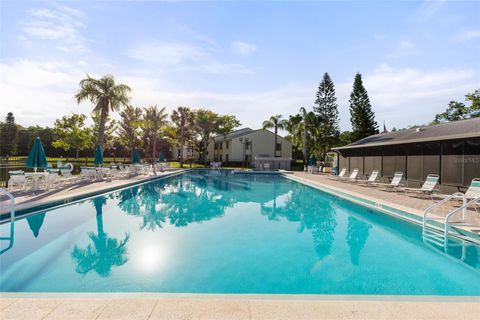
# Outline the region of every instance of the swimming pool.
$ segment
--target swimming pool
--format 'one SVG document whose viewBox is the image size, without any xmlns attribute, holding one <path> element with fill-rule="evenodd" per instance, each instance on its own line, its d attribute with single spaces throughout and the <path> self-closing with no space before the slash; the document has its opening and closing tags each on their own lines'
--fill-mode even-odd
<svg viewBox="0 0 480 320">
<path fill-rule="evenodd" d="M 138 292 L 217 293 L 325 294 L 434 295 L 480 295 L 480 248 L 473 244 L 460 244 L 452 239 L 448 255 L 423 243 L 421 227 L 366 208 L 280 176 L 268 175 L 247 175 L 198 170 L 129 188 L 32 215 L 0 226 L 1 245 L 0 266 L 0 292 Z M 12 230 L 14 235 L 7 241 Z"/>
</svg>

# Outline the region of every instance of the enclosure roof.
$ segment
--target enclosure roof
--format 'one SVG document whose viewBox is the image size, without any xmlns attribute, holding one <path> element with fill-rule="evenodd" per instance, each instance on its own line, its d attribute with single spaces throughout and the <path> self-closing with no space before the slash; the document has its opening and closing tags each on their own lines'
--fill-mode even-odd
<svg viewBox="0 0 480 320">
<path fill-rule="evenodd" d="M 373 135 L 359 140 L 351 144 L 341 147 L 333 148 L 333 150 L 338 151 L 350 149 L 369 147 L 386 146 L 391 145 L 413 143 L 438 141 L 469 138 L 480 137 L 480 118 L 473 118 L 475 119 L 470 119 L 445 123 L 435 125 L 423 126 L 417 128 L 395 131 Z"/>
</svg>

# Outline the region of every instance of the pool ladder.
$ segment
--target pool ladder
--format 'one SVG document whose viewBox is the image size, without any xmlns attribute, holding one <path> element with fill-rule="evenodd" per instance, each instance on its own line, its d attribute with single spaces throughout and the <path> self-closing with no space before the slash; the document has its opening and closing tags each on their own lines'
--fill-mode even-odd
<svg viewBox="0 0 480 320">
<path fill-rule="evenodd" d="M 1 249 L 1 245 L 0 248 L 0 255 L 7 251 L 13 247 L 14 235 L 14 227 L 15 205 L 15 199 L 13 195 L 7 190 L 2 188 L 0 188 L 0 196 L 5 195 L 10 199 L 9 203 L 10 215 L 10 232 L 9 236 L 0 236 L 0 244 L 4 241 L 8 241 L 8 245 L 5 249 Z"/>
<path fill-rule="evenodd" d="M 432 205 L 424 210 L 422 228 L 423 226 L 423 239 L 439 246 L 442 245 L 446 249 L 448 242 L 448 237 L 451 224 L 454 223 L 458 225 L 465 222 L 465 217 L 468 208 L 476 204 L 480 204 L 480 196 L 468 202 L 464 194 L 460 192 L 457 192 Z M 461 198 L 463 202 L 461 206 L 451 211 L 444 217 L 437 217 L 435 218 L 427 216 L 436 208 L 455 198 Z M 450 222 L 451 218 L 459 212 L 462 212 L 462 218 L 460 222 Z M 438 227 L 428 223 L 429 220 L 439 220 L 443 222 L 443 228 Z"/>
</svg>

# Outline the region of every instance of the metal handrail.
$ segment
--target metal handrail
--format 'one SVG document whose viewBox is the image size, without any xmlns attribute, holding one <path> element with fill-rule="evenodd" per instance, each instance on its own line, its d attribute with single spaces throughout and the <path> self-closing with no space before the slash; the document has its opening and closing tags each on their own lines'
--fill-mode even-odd
<svg viewBox="0 0 480 320">
<path fill-rule="evenodd" d="M 463 216 L 463 220 L 464 218 L 465 212 L 468 207 L 478 202 L 480 202 L 480 197 L 477 197 L 470 201 L 471 202 L 464 203 L 464 205 L 452 211 L 445 217 L 444 226 L 444 233 L 446 237 L 448 234 L 448 228 L 449 218 L 453 215 L 461 210 L 463 210 L 464 215 Z"/>
<path fill-rule="evenodd" d="M 7 190 L 2 188 L 0 188 L 0 195 L 4 194 L 5 195 L 9 197 L 10 201 L 10 214 L 11 214 L 10 218 L 13 222 L 14 218 L 15 212 L 15 199 L 13 195 Z"/>
<path fill-rule="evenodd" d="M 427 227 L 426 226 L 427 216 L 430 211 L 439 206 L 456 197 L 462 197 L 463 201 L 463 205 L 465 205 L 467 203 L 467 199 L 464 193 L 460 192 L 457 192 L 453 194 L 436 203 L 435 203 L 424 210 L 423 221 L 423 228 Z"/>
</svg>

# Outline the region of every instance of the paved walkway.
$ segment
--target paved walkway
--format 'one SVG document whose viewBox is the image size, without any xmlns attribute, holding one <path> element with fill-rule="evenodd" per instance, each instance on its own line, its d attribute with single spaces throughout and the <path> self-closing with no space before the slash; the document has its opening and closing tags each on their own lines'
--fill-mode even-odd
<svg viewBox="0 0 480 320">
<path fill-rule="evenodd" d="M 408 196 L 404 192 L 382 191 L 378 188 L 361 186 L 352 183 L 336 181 L 329 179 L 328 175 L 320 174 L 314 174 L 302 172 L 294 172 L 292 176 L 311 183 L 349 193 L 367 199 L 377 202 L 384 203 L 423 217 L 423 213 L 424 209 L 430 206 L 440 199 L 434 199 L 415 196 Z M 480 233 L 480 210 L 476 210 L 472 208 L 468 210 L 466 217 L 466 223 L 475 226 L 472 228 L 466 228 L 474 232 Z M 434 210 L 433 214 L 440 217 L 444 217 L 449 212 L 458 207 L 458 201 L 455 207 L 453 201 L 441 206 Z M 454 221 L 461 217 L 460 213 L 457 219 L 452 220 Z"/>
<path fill-rule="evenodd" d="M 310 320 L 321 319 L 436 319 L 462 320 L 477 319 L 480 312 L 480 299 L 472 299 L 465 301 L 430 301 L 420 298 L 416 301 L 388 300 L 383 299 L 376 300 L 346 299 L 338 298 L 330 299 L 314 298 L 300 299 L 264 298 L 254 299 L 230 298 L 222 299 L 218 297 L 212 298 L 163 298 L 159 299 L 151 298 L 110 299 L 90 298 L 83 299 L 73 298 L 47 299 L 0 299 L 0 319 L 5 320 L 67 320 L 71 319 L 80 320 L 93 320 L 120 319 L 137 320 L 182 319 L 217 319 L 221 320 L 236 319 L 280 320 L 299 319 L 306 319 Z"/>
<path fill-rule="evenodd" d="M 83 181 L 78 183 L 65 185 L 59 188 L 55 188 L 50 190 L 26 191 L 17 191 L 13 192 L 15 199 L 16 206 L 15 204 L 16 211 L 21 211 L 26 209 L 43 205 L 47 205 L 52 203 L 63 202 L 89 194 L 94 194 L 117 189 L 141 182 L 147 181 L 176 172 L 180 172 L 184 170 L 177 170 L 158 172 L 155 176 L 152 172 L 147 175 L 139 175 L 128 178 L 115 179 L 111 181 L 106 180 L 98 182 Z M 4 214 L 9 212 L 9 201 L 6 196 L 2 196 L 0 203 L 0 214 Z"/>
</svg>

